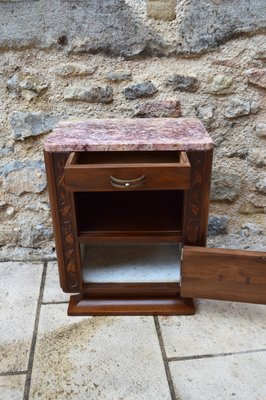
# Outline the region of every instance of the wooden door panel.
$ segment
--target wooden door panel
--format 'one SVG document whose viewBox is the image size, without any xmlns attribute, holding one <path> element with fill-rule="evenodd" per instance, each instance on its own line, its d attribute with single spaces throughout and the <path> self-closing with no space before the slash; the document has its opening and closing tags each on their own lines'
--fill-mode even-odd
<svg viewBox="0 0 266 400">
<path fill-rule="evenodd" d="M 235 301 L 251 303 L 266 304 L 266 253 L 262 252 L 196 247 L 186 246 L 183 250 L 181 293 L 181 297 L 187 297 L 213 299 Z"/>
</svg>

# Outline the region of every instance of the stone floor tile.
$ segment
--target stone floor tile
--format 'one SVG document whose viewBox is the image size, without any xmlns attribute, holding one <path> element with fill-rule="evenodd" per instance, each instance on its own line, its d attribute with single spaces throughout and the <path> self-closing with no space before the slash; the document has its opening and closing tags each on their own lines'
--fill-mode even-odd
<svg viewBox="0 0 266 400">
<path fill-rule="evenodd" d="M 63 399 L 94 400 L 170 400 L 170 396 L 154 322 L 152 317 L 66 317 L 67 304 L 51 304 L 42 306 L 32 377 L 30 399 L 55 400 Z"/>
<path fill-rule="evenodd" d="M 257 353 L 240 354 L 222 357 L 208 358 L 189 360 L 174 362 L 170 362 L 170 369 L 172 376 L 177 400 L 197 400 L 201 399 L 208 400 L 266 400 L 266 352 Z"/>
<path fill-rule="evenodd" d="M 29 352 L 30 350 L 33 332 L 37 305 L 43 268 L 43 264 L 34 264 L 18 262 L 7 262 L 0 264 L 0 332 L 0 372 L 19 371 L 27 369 Z"/>
<path fill-rule="evenodd" d="M 17 375 L 15 376 L 8 375 L 4 376 L 0 376 L 0 400 L 22 400 L 23 398 L 24 387 L 25 383 L 26 375 Z"/>
<path fill-rule="evenodd" d="M 165 345 L 167 357 L 177 357 L 215 353 L 232 352 L 247 350 L 266 348 L 266 307 L 262 305 L 247 304 L 218 301 L 198 301 L 196 314 L 192 316 L 159 317 L 163 338 Z"/>
<path fill-rule="evenodd" d="M 43 303 L 69 302 L 70 294 L 66 293 L 63 292 L 60 286 L 59 280 L 58 267 L 57 262 L 49 262 L 47 268 L 46 280 L 45 285 L 43 299 Z"/>
</svg>

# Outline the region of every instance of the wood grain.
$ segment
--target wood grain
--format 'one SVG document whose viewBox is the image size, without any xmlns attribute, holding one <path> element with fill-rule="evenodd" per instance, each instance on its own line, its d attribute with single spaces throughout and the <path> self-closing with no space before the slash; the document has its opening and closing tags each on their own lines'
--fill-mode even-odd
<svg viewBox="0 0 266 400">
<path fill-rule="evenodd" d="M 144 157 L 130 155 L 132 162 L 125 162 L 125 155 L 121 153 L 120 160 L 118 155 L 114 155 L 113 158 L 104 155 L 96 157 L 95 153 L 91 160 L 77 155 L 77 153 L 71 153 L 65 167 L 64 176 L 65 174 L 65 184 L 68 191 L 80 192 L 91 191 L 131 191 L 137 189 L 132 185 L 122 188 L 114 187 L 111 183 L 111 176 L 120 179 L 128 181 L 136 179 L 144 176 L 145 180 L 138 189 L 145 190 L 165 190 L 188 189 L 190 182 L 190 165 L 186 154 L 182 151 L 179 163 L 177 154 L 173 162 L 171 154 L 168 161 L 166 156 L 157 156 L 158 160 L 156 163 L 156 157 L 147 155 L 147 158 L 144 162 Z M 78 162 L 81 157 L 81 163 Z M 94 160 L 94 164 L 90 161 Z"/>
<path fill-rule="evenodd" d="M 167 298 L 149 298 L 111 299 L 105 298 L 97 299 L 88 297 L 84 295 L 75 295 L 70 298 L 68 310 L 68 315 L 73 316 L 84 316 L 115 315 L 189 315 L 193 315 L 195 312 L 194 304 L 192 299 L 184 299 L 179 297 Z"/>
<path fill-rule="evenodd" d="M 187 297 L 213 299 L 253 303 L 266 304 L 266 253 L 262 252 L 222 249 L 211 249 L 196 247 L 188 247 L 184 248 L 183 252 L 182 269 L 181 295 Z"/>
</svg>

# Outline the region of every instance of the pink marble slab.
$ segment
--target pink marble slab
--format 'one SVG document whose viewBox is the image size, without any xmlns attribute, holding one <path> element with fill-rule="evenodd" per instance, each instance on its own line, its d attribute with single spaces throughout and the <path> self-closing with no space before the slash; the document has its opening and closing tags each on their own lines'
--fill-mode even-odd
<svg viewBox="0 0 266 400">
<path fill-rule="evenodd" d="M 56 126 L 51 135 L 46 138 L 44 146 L 46 151 L 51 152 L 86 151 L 138 151 L 173 150 L 207 150 L 212 148 L 212 141 L 201 121 L 195 118 L 145 118 L 135 119 L 124 118 L 119 119 L 98 119 L 62 121 Z"/>
</svg>

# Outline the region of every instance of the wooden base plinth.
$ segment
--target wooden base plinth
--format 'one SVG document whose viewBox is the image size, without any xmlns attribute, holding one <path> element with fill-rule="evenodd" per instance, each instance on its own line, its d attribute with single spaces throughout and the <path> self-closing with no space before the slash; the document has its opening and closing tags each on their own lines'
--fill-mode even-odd
<svg viewBox="0 0 266 400">
<path fill-rule="evenodd" d="M 193 299 L 177 297 L 168 298 L 114 298 L 110 299 L 96 298 L 89 297 L 85 295 L 72 295 L 70 299 L 68 310 L 68 316 L 94 316 L 129 315 L 192 315 L 195 313 L 195 309 Z"/>
</svg>

